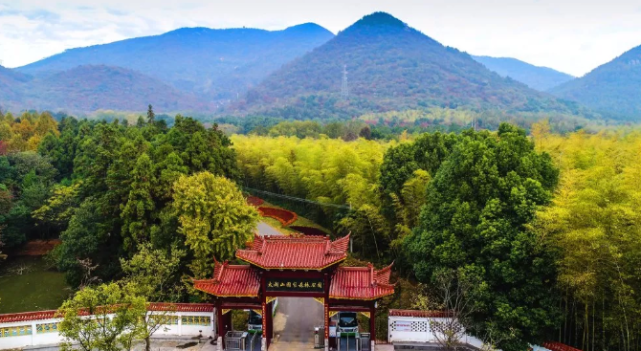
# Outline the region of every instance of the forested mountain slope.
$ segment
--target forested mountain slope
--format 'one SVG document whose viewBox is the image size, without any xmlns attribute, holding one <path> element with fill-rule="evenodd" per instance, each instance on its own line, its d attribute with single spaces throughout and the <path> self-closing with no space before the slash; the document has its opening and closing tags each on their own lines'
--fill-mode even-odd
<svg viewBox="0 0 641 351">
<path fill-rule="evenodd" d="M 20 88 L 24 83 L 29 81 L 32 78 L 29 76 L 4 67 L 0 65 L 0 106 L 1 108 L 3 103 L 6 104 L 17 101 L 21 98 Z"/>
<path fill-rule="evenodd" d="M 9 77 L 7 87 L 3 83 L 5 78 L 0 78 L 0 90 L 3 94 L 0 98 L 0 105 L 7 109 L 16 111 L 32 109 L 73 112 L 88 112 L 103 109 L 108 109 L 128 111 L 144 111 L 149 104 L 154 105 L 158 111 L 166 112 L 183 111 L 202 111 L 215 109 L 213 104 L 203 102 L 194 96 L 182 92 L 158 80 L 134 71 L 118 67 L 86 65 L 39 78 L 34 78 L 9 70 L 10 74 L 3 75 L 0 71 L 0 77 Z M 4 95 L 5 87 L 10 95 Z"/>
<path fill-rule="evenodd" d="M 334 34 L 312 22 L 277 31 L 241 28 L 237 29 L 183 28 L 161 35 L 129 39 L 108 44 L 72 49 L 17 69 L 18 71 L 38 76 L 47 75 L 76 67 L 80 65 L 102 65 L 117 66 L 135 70 L 168 83 L 181 90 L 196 93 L 214 100 L 234 98 L 284 64 L 331 39 Z"/>
<path fill-rule="evenodd" d="M 522 84 L 492 72 L 463 52 L 444 46 L 388 14 L 379 12 L 366 16 L 323 45 L 272 74 L 256 88 L 249 91 L 245 101 L 238 103 L 235 107 L 237 111 L 268 111 L 281 108 L 279 114 L 303 116 L 307 114 L 349 117 L 372 111 L 396 110 L 424 106 L 459 107 L 463 106 L 474 109 L 503 109 L 513 111 L 551 111 L 563 113 L 574 113 L 574 107 L 549 95 L 535 91 Z M 346 89 L 349 99 L 342 97 Z"/>
<path fill-rule="evenodd" d="M 641 45 L 625 53 L 611 61 L 599 67 L 582 77 L 559 86 L 550 90 L 550 92 L 560 97 L 573 100 L 599 111 L 611 117 L 628 120 L 641 120 Z"/>
<path fill-rule="evenodd" d="M 492 71 L 504 77 L 509 77 L 525 84 L 532 88 L 541 91 L 545 91 L 576 78 L 568 74 L 546 67 L 536 66 L 520 60 L 512 58 L 481 56 L 472 56 L 474 60 L 479 62 Z"/>
</svg>

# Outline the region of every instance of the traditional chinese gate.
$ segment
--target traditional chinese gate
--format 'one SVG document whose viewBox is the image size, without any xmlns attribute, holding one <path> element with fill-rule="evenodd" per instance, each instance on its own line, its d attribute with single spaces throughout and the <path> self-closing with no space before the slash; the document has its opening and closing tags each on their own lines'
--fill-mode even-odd
<svg viewBox="0 0 641 351">
<path fill-rule="evenodd" d="M 329 321 L 332 316 L 340 311 L 359 312 L 369 316 L 371 340 L 375 340 L 375 320 L 376 300 L 394 293 L 394 286 L 389 283 L 391 266 L 376 271 L 370 263 L 367 267 L 339 267 L 340 263 L 346 259 L 349 240 L 349 236 L 332 241 L 327 237 L 267 237 L 256 236 L 250 248 L 236 251 L 236 257 L 250 264 L 247 265 L 230 265 L 226 262 L 215 264 L 214 275 L 212 279 L 194 281 L 194 287 L 213 296 L 217 314 L 217 326 L 219 341 L 231 327 L 231 309 L 247 309 L 255 311 L 263 316 L 263 341 L 262 350 L 266 351 L 270 344 L 273 335 L 272 304 L 277 297 L 311 297 L 324 305 L 324 328 L 325 350 L 329 348 Z"/>
</svg>

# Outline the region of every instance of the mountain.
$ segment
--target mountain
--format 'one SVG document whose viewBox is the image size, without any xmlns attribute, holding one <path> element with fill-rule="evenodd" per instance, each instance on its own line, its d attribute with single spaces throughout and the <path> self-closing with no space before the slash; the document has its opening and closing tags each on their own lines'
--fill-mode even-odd
<svg viewBox="0 0 641 351">
<path fill-rule="evenodd" d="M 0 107 L 3 107 L 2 103 L 8 105 L 16 101 L 20 100 L 21 94 L 19 87 L 33 78 L 29 76 L 4 67 L 0 65 Z"/>
<path fill-rule="evenodd" d="M 20 72 L 36 76 L 47 76 L 82 65 L 104 65 L 122 67 L 137 71 L 170 84 L 182 91 L 199 94 L 212 100 L 221 100 L 234 98 L 286 63 L 320 45 L 333 37 L 331 32 L 315 24 L 308 23 L 277 31 L 269 31 L 257 29 L 228 29 L 184 28 L 156 36 L 135 38 L 102 45 L 72 49 L 17 69 Z"/>
<path fill-rule="evenodd" d="M 544 93 L 539 92 L 511 79 L 501 77 L 474 60 L 467 54 L 443 45 L 388 14 L 379 12 L 364 17 L 326 43 L 286 65 L 266 78 L 262 83 L 247 93 L 244 100 L 229 108 L 237 113 L 271 113 L 289 117 L 313 116 L 322 118 L 332 116 L 350 117 L 364 113 L 432 106 L 438 106 L 454 108 L 463 107 L 478 109 L 502 109 L 510 111 L 551 111 L 570 114 L 574 107 Z"/>
<path fill-rule="evenodd" d="M 595 110 L 600 111 L 605 115 L 614 118 L 626 120 L 641 120 L 641 45 L 628 51 L 611 61 L 598 67 L 584 76 L 551 89 L 551 93 L 563 98 L 576 101 Z"/>
<path fill-rule="evenodd" d="M 490 70 L 504 77 L 509 77 L 539 91 L 545 91 L 576 78 L 568 74 L 546 67 L 537 66 L 512 58 L 501 58 L 485 56 L 472 56 L 473 59 L 481 63 Z"/>
<path fill-rule="evenodd" d="M 88 112 L 103 109 L 130 111 L 140 111 L 145 109 L 148 104 L 152 104 L 157 111 L 171 112 L 180 111 L 193 111 L 214 110 L 214 105 L 201 102 L 198 98 L 184 93 L 156 79 L 134 71 L 118 67 L 85 65 L 43 77 L 34 78 L 12 71 L 12 75 L 23 80 L 14 79 L 9 85 L 15 93 L 12 97 L 5 98 L 4 93 L 0 101 L 0 105 L 13 110 L 31 109 L 76 112 Z"/>
</svg>

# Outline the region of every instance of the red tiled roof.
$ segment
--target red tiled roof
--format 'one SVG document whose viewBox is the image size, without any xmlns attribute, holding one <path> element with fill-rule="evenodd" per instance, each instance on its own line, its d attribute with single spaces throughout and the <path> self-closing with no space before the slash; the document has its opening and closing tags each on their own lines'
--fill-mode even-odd
<svg viewBox="0 0 641 351">
<path fill-rule="evenodd" d="M 343 260 L 347 257 L 347 251 L 349 243 L 349 235 L 332 242 L 328 237 L 315 237 L 255 236 L 254 241 L 250 248 L 236 251 L 236 257 L 264 269 L 272 269 L 321 270 L 337 263 Z"/>
<path fill-rule="evenodd" d="M 394 285 L 389 283 L 389 278 L 391 271 L 391 265 L 379 271 L 375 270 L 373 266 L 369 263 L 368 267 L 339 267 L 332 278 L 331 283 L 329 297 L 333 299 L 341 299 L 374 300 L 394 293 Z"/>
<path fill-rule="evenodd" d="M 559 342 L 545 342 L 544 344 L 543 342 L 543 347 L 553 351 L 580 351 L 580 350 L 570 346 L 564 344 Z"/>
<path fill-rule="evenodd" d="M 45 311 L 26 312 L 20 313 L 0 314 L 0 323 L 17 322 L 29 321 L 38 320 L 58 318 L 56 310 L 49 310 Z"/>
<path fill-rule="evenodd" d="M 171 311 L 175 309 L 176 312 L 212 312 L 214 307 L 213 304 L 199 303 L 150 303 L 148 306 L 148 311 Z M 58 314 L 58 310 L 47 310 L 45 311 L 39 311 L 18 313 L 0 314 L 0 323 L 18 322 L 40 320 L 59 318 L 63 317 Z"/>
<path fill-rule="evenodd" d="M 220 297 L 254 297 L 258 296 L 260 287 L 260 279 L 257 272 L 249 265 L 228 265 L 227 261 L 222 264 L 216 261 L 213 279 L 201 280 L 194 280 L 194 288 L 212 295 Z"/>
<path fill-rule="evenodd" d="M 451 316 L 451 313 L 447 311 L 431 310 L 424 311 L 422 310 L 409 310 L 389 309 L 389 316 L 403 317 L 426 318 L 446 318 Z"/>
</svg>

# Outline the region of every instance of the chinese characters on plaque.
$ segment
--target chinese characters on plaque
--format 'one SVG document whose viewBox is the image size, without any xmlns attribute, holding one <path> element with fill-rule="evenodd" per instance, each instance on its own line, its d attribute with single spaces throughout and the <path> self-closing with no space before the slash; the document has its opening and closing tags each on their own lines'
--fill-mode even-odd
<svg viewBox="0 0 641 351">
<path fill-rule="evenodd" d="M 269 291 L 283 291 L 306 292 L 324 292 L 324 285 L 323 279 L 301 279 L 279 278 L 268 278 L 266 282 L 267 285 L 266 290 Z"/>
</svg>

